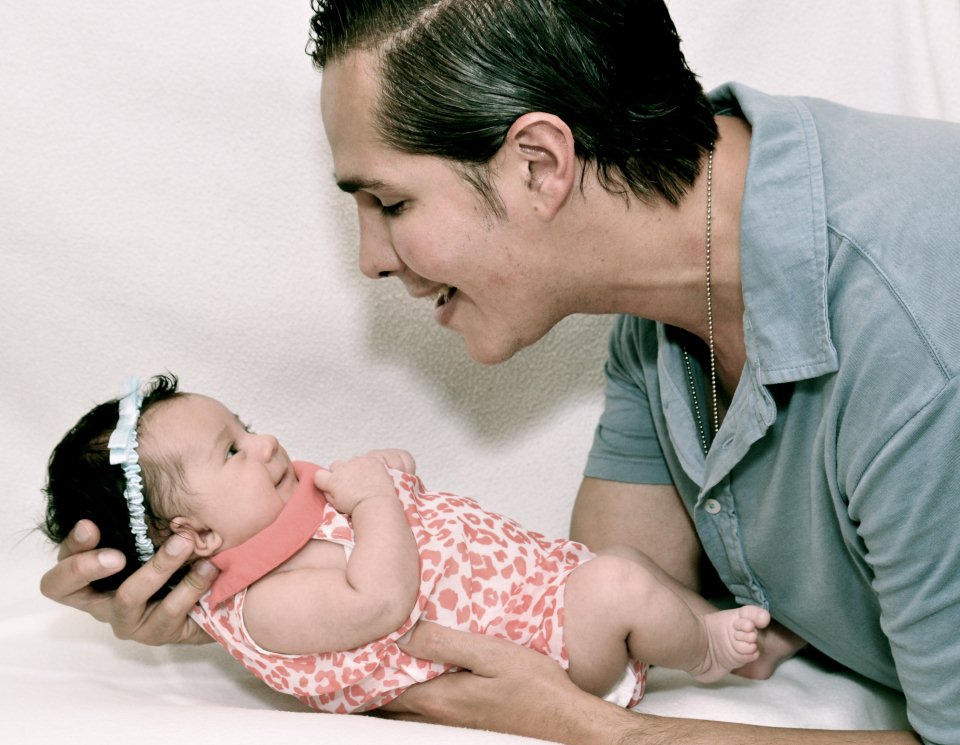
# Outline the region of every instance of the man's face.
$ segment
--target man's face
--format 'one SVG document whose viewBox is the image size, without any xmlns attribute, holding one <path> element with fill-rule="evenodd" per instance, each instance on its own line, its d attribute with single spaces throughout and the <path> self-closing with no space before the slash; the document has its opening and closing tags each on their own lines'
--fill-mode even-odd
<svg viewBox="0 0 960 745">
<path fill-rule="evenodd" d="M 361 270 L 369 277 L 395 276 L 403 282 L 411 296 L 427 298 L 434 308 L 436 322 L 461 334 L 473 359 L 490 364 L 506 360 L 521 348 L 535 342 L 571 310 L 562 306 L 559 293 L 551 284 L 549 241 L 542 222 L 524 207 L 522 190 L 530 178 L 516 168 L 504 169 L 495 157 L 492 165 L 494 187 L 498 189 L 506 207 L 506 218 L 494 217 L 474 187 L 468 184 L 448 161 L 432 156 L 406 154 L 388 147 L 379 141 L 372 118 L 377 88 L 372 54 L 351 53 L 326 65 L 322 78 L 322 117 L 332 151 L 337 184 L 355 197 L 359 217 Z"/>
</svg>

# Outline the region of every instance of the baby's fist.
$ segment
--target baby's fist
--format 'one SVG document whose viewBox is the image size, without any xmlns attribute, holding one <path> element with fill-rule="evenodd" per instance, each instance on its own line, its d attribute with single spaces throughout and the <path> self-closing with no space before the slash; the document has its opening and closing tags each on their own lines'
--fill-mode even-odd
<svg viewBox="0 0 960 745">
<path fill-rule="evenodd" d="M 362 501 L 380 497 L 397 498 L 394 482 L 382 460 L 374 456 L 358 456 L 345 461 L 337 461 L 331 464 L 328 470 L 319 469 L 314 476 L 315 485 L 326 494 L 328 500 L 338 511 L 350 515 Z"/>
</svg>

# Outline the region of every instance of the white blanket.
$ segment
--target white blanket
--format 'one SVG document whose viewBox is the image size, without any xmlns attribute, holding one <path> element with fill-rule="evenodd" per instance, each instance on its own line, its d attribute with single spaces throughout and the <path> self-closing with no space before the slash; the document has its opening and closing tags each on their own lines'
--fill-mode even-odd
<svg viewBox="0 0 960 745">
<path fill-rule="evenodd" d="M 177 733 L 188 733 L 193 741 L 259 743 L 267 732 L 271 741 L 307 742 L 306 737 L 329 743 L 377 743 L 385 740 L 422 745 L 458 743 L 535 742 L 527 739 L 419 724 L 390 722 L 369 717 L 316 714 L 261 684 L 217 646 L 151 648 L 115 641 L 107 628 L 67 610 L 37 600 L 31 613 L 19 611 L 0 621 L 0 635 L 7 651 L 0 665 L 0 698 L 4 715 L 0 728 L 6 742 L 82 743 L 123 742 L 161 743 Z M 769 682 L 750 681 L 732 676 L 711 685 L 694 685 L 685 674 L 659 669 L 652 670 L 648 691 L 638 710 L 659 714 L 787 726 L 835 728 L 894 728 L 906 726 L 902 699 L 891 691 L 845 674 L 830 673 L 805 660 L 787 662 Z"/>
<path fill-rule="evenodd" d="M 601 369 L 608 318 L 573 318 L 506 365 L 484 369 L 467 361 L 459 340 L 434 326 L 428 308 L 407 298 L 396 282 L 370 282 L 357 273 L 353 202 L 335 189 L 319 116 L 319 76 L 304 53 L 309 2 L 167 0 L 161 3 L 43 1 L 0 4 L 0 474 L 0 567 L 7 587 L 0 605 L 0 738 L 5 742 L 161 742 L 186 734 L 240 742 L 294 738 L 338 742 L 450 742 L 450 731 L 368 718 L 308 715 L 248 677 L 218 649 L 150 649 L 115 640 L 107 628 L 38 596 L 38 577 L 53 562 L 53 552 L 37 533 L 46 458 L 61 434 L 94 402 L 116 395 L 123 376 L 173 370 L 186 388 L 217 395 L 261 431 L 277 433 L 293 456 L 323 462 L 376 447 L 401 446 L 415 453 L 427 487 L 466 493 L 544 533 L 563 535 L 601 401 Z M 953 0 L 818 0 L 783 2 L 671 0 L 690 61 L 708 88 L 730 78 L 773 92 L 815 94 L 877 110 L 960 119 L 960 5 Z M 846 674 L 827 672 L 805 661 L 792 661 L 766 683 L 735 679 L 701 687 L 667 671 L 655 670 L 642 709 L 664 714 L 813 727 L 892 727 L 904 724 L 901 697 Z M 487 733 L 457 733 L 459 742 L 510 741 Z"/>
</svg>

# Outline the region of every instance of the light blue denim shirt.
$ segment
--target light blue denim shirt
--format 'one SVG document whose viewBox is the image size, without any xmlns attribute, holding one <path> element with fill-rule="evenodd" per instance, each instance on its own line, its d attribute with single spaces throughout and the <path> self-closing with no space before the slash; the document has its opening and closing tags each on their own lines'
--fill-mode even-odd
<svg viewBox="0 0 960 745">
<path fill-rule="evenodd" d="M 709 558 L 739 602 L 768 606 L 774 617 L 835 660 L 872 679 L 905 692 L 911 724 L 928 743 L 960 743 L 960 355 L 960 125 L 864 113 L 820 100 L 768 96 L 732 83 L 710 94 L 717 112 L 742 115 L 752 126 L 751 152 L 741 219 L 741 256 L 746 364 L 723 424 L 705 459 L 676 331 L 639 317 L 619 317 L 610 338 L 605 405 L 585 475 L 627 483 L 674 483 L 692 517 Z M 701 407 L 707 401 L 702 368 L 694 367 Z"/>
</svg>

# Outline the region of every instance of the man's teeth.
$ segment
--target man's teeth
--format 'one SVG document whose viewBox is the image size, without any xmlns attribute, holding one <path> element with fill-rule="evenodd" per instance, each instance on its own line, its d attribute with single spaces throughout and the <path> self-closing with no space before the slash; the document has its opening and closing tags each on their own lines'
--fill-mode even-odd
<svg viewBox="0 0 960 745">
<path fill-rule="evenodd" d="M 438 295 L 436 302 L 436 307 L 440 307 L 442 306 L 451 300 L 457 291 L 457 287 L 448 287 Z"/>
</svg>

